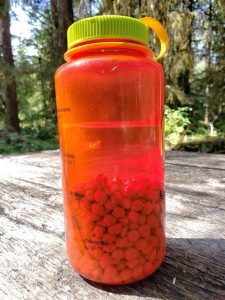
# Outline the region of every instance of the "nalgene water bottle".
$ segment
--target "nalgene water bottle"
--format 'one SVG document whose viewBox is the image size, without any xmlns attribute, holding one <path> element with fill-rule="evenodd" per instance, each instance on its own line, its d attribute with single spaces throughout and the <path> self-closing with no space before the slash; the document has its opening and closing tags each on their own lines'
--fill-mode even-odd
<svg viewBox="0 0 225 300">
<path fill-rule="evenodd" d="M 93 281 L 108 284 L 126 284 L 140 280 L 152 274 L 162 264 L 165 254 L 164 212 L 165 214 L 164 185 L 163 128 L 164 96 L 164 83 L 162 66 L 157 62 L 165 53 L 167 49 L 168 37 L 162 25 L 152 18 L 134 19 L 129 17 L 108 15 L 83 19 L 71 25 L 68 30 L 68 50 L 65 54 L 66 63 L 58 69 L 55 76 L 58 120 L 62 167 L 67 252 L 70 263 L 81 275 Z M 155 58 L 148 46 L 148 27 L 154 30 L 161 43 L 161 50 L 159 56 Z"/>
</svg>

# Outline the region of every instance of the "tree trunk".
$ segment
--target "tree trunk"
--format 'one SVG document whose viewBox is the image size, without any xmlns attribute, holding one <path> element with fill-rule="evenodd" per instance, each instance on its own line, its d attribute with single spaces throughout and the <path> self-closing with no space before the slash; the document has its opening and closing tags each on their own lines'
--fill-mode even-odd
<svg viewBox="0 0 225 300">
<path fill-rule="evenodd" d="M 4 90 L 5 112 L 5 123 L 6 129 L 10 132 L 19 132 L 20 130 L 18 115 L 18 107 L 17 94 L 16 83 L 14 62 L 13 58 L 11 40 L 10 27 L 9 4 L 9 0 L 0 0 L 0 13 L 1 35 L 2 49 L 4 66 L 3 70 L 4 76 Z"/>
<path fill-rule="evenodd" d="M 206 56 L 207 62 L 207 70 L 210 75 L 211 65 L 211 47 L 212 41 L 211 43 L 212 37 L 212 1 L 210 0 L 209 3 L 208 19 L 209 25 L 208 23 L 207 41 L 207 49 L 206 53 L 207 57 Z M 209 86 L 207 83 L 205 91 L 206 98 L 205 99 L 205 112 L 204 121 L 207 126 L 209 123 L 209 107 L 210 99 Z"/>
<path fill-rule="evenodd" d="M 58 46 L 58 34 L 59 26 L 58 13 L 57 4 L 57 0 L 51 0 L 50 3 L 51 18 L 52 30 L 52 45 L 55 50 Z"/>
<path fill-rule="evenodd" d="M 145 17 L 145 16 L 154 18 L 161 22 L 164 26 L 165 25 L 166 17 L 167 12 L 168 4 L 166 0 L 161 1 L 155 0 L 150 1 L 148 0 L 142 0 L 141 2 L 140 11 L 141 17 Z"/>
<path fill-rule="evenodd" d="M 67 0 L 68 4 L 68 25 L 71 25 L 72 24 L 74 20 L 73 7 L 73 0 Z"/>
<path fill-rule="evenodd" d="M 114 0 L 113 3 L 114 14 L 116 15 L 120 15 L 129 16 L 131 15 L 131 10 L 130 12 L 131 6 L 130 7 L 131 3 L 131 0 Z"/>
<path fill-rule="evenodd" d="M 194 54 L 192 48 L 193 20 L 194 16 L 193 11 L 193 7 L 194 1 L 192 0 L 187 1 L 185 0 L 180 1 L 176 0 L 172 1 L 165 1 L 167 4 L 167 13 L 163 16 L 166 24 L 167 30 L 170 34 L 170 39 L 169 54 L 164 60 L 164 67 L 166 76 L 166 80 L 168 84 L 177 88 L 184 94 L 183 100 L 184 99 L 191 94 L 191 79 L 193 72 L 194 58 Z M 170 101 L 174 103 L 178 103 L 182 100 L 178 97 L 179 96 L 175 94 L 170 96 Z M 162 3 L 159 0 L 158 3 Z"/>
<path fill-rule="evenodd" d="M 58 3 L 58 8 L 59 28 L 59 45 L 60 53 L 63 54 L 67 49 L 67 30 L 69 26 L 73 23 L 73 7 L 72 0 L 59 0 Z"/>
<path fill-rule="evenodd" d="M 101 3 L 99 10 L 99 15 L 105 15 L 109 14 L 112 15 L 114 14 L 114 10 L 113 1 L 111 0 L 103 0 Z"/>
<path fill-rule="evenodd" d="M 60 39 L 59 32 L 59 24 L 58 7 L 57 0 L 52 0 L 50 1 L 51 23 L 52 31 L 51 38 L 51 42 L 50 49 L 52 64 L 54 70 L 53 70 L 49 79 L 49 103 L 47 106 L 45 94 L 42 95 L 44 95 L 43 100 L 43 112 L 46 118 L 47 119 L 49 115 L 55 119 L 56 119 L 56 113 L 55 92 L 54 72 L 57 67 L 59 67 L 63 62 L 63 56 L 61 52 L 60 50 L 59 52 L 60 46 L 60 42 L 59 44 Z M 41 82 L 42 92 L 43 93 L 45 89 L 45 85 L 42 79 L 41 78 Z M 41 68 L 41 63 L 40 65 L 40 70 Z"/>
<path fill-rule="evenodd" d="M 58 67 L 65 62 L 64 61 L 63 56 L 67 49 L 67 30 L 69 26 L 73 23 L 73 0 L 50 0 L 51 22 L 52 32 L 51 55 L 53 69 L 59 68 Z M 49 91 L 50 103 L 49 107 L 46 111 L 46 115 L 51 115 L 56 118 L 55 109 L 55 90 L 54 77 L 53 73 L 51 79 L 50 77 Z"/>
</svg>

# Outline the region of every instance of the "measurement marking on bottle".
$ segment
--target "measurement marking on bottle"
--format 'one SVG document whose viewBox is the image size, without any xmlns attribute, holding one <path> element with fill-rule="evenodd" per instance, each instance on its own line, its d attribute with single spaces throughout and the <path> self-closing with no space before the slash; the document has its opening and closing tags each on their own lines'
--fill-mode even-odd
<svg viewBox="0 0 225 300">
<path fill-rule="evenodd" d="M 71 165 L 75 165 L 75 155 L 71 153 L 64 153 L 63 155 L 66 160 L 66 163 Z"/>
<path fill-rule="evenodd" d="M 73 191 L 69 191 L 69 195 L 80 198 L 84 197 L 84 194 L 82 194 L 78 192 Z"/>
<path fill-rule="evenodd" d="M 69 107 L 65 107 L 61 108 L 58 108 L 57 111 L 58 113 L 62 113 L 71 111 L 71 108 Z"/>
<path fill-rule="evenodd" d="M 84 241 L 87 243 L 99 245 L 109 245 L 109 243 L 105 241 L 101 240 L 98 241 L 98 240 L 85 239 Z"/>
</svg>

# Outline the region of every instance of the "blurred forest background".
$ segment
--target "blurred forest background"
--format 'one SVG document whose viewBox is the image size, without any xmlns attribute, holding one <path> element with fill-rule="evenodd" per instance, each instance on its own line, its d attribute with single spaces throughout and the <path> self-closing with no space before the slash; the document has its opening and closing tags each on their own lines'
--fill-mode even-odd
<svg viewBox="0 0 225 300">
<path fill-rule="evenodd" d="M 81 18 L 105 14 L 114 14 L 125 15 L 137 18 L 148 16 L 158 19 L 166 28 L 170 37 L 170 43 L 169 52 L 162 62 L 165 72 L 165 89 L 166 97 L 165 120 L 166 148 L 170 149 L 221 153 L 225 153 L 225 0 L 102 0 L 7 0 L 0 0 L 0 153 L 24 152 L 58 148 L 56 113 L 55 108 L 54 73 L 63 62 L 63 54 L 66 50 L 66 31 L 69 25 Z M 25 13 L 27 15 L 30 34 L 26 34 L 26 25 L 19 36 L 12 29 L 22 24 Z M 157 52 L 158 44 L 154 34 L 150 34 L 152 42 L 151 47 Z"/>
</svg>

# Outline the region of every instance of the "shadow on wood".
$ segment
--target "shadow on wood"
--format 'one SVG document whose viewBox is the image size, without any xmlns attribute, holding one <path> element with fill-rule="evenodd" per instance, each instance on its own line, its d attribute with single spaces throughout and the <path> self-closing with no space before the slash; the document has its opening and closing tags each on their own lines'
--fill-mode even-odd
<svg viewBox="0 0 225 300">
<path fill-rule="evenodd" d="M 189 239 L 169 238 L 167 241 L 167 254 L 165 260 L 158 271 L 157 271 L 151 276 L 137 283 L 123 286 L 109 286 L 97 284 L 86 280 L 90 285 L 108 292 L 121 295 L 132 295 L 147 298 L 145 297 L 150 297 L 153 299 L 169 299 L 173 300 L 178 299 L 200 299 L 225 300 L 225 240 L 221 239 Z"/>
</svg>

